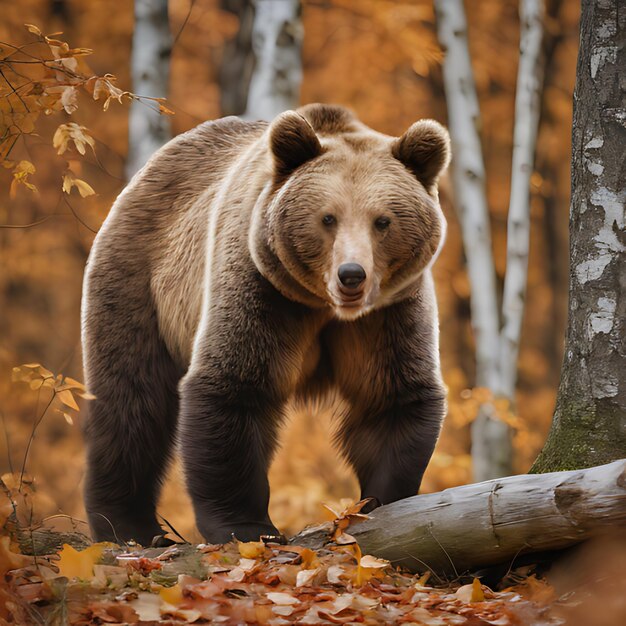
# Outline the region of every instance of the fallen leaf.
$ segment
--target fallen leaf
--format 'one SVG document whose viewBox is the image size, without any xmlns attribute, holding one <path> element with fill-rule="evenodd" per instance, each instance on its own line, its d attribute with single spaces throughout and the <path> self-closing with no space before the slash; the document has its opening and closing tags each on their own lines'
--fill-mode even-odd
<svg viewBox="0 0 626 626">
<path fill-rule="evenodd" d="M 300 602 L 298 599 L 287 593 L 281 592 L 270 592 L 266 594 L 266 595 L 269 600 L 275 604 L 280 605 L 294 605 Z"/>
<path fill-rule="evenodd" d="M 472 583 L 460 587 L 455 593 L 456 597 L 466 603 L 483 602 L 485 598 L 479 578 L 474 578 Z"/>
<path fill-rule="evenodd" d="M 252 559 L 257 558 L 263 555 L 265 551 L 265 544 L 260 541 L 258 542 L 252 541 L 250 542 L 242 542 L 238 543 L 238 548 L 241 556 L 248 559 Z"/>
<path fill-rule="evenodd" d="M 161 619 L 160 607 L 162 602 L 159 596 L 148 592 L 139 592 L 138 596 L 139 597 L 127 603 L 135 610 L 141 621 L 159 623 Z"/>
<path fill-rule="evenodd" d="M 301 587 L 309 585 L 311 582 L 319 572 L 321 570 L 317 569 L 303 570 L 299 571 L 296 578 L 296 587 Z"/>
<path fill-rule="evenodd" d="M 361 558 L 359 563 L 361 567 L 366 568 L 371 568 L 376 569 L 385 568 L 390 566 L 390 562 L 384 559 L 380 559 L 370 555 L 365 555 Z"/>
<path fill-rule="evenodd" d="M 342 567 L 335 565 L 329 566 L 326 573 L 328 582 L 332 584 L 342 584 L 341 576 L 345 575 L 345 571 Z"/>
<path fill-rule="evenodd" d="M 159 595 L 164 602 L 171 605 L 179 605 L 183 600 L 183 594 L 181 586 L 178 583 L 170 587 L 164 587 L 159 591 Z"/>
<path fill-rule="evenodd" d="M 94 575 L 94 566 L 101 557 L 104 551 L 110 544 L 106 543 L 97 543 L 83 550 L 78 551 L 68 544 L 64 544 L 59 554 L 59 560 L 57 564 L 59 571 L 59 576 L 63 576 L 68 578 L 89 579 Z"/>
<path fill-rule="evenodd" d="M 92 582 L 93 586 L 117 588 L 121 588 L 125 586 L 128 581 L 128 573 L 126 568 L 118 566 L 98 564 L 93 565 L 94 576 Z"/>
<path fill-rule="evenodd" d="M 0 577 L 10 570 L 20 568 L 32 563 L 32 559 L 11 550 L 11 542 L 10 537 L 5 535 L 5 536 L 0 537 Z"/>
</svg>

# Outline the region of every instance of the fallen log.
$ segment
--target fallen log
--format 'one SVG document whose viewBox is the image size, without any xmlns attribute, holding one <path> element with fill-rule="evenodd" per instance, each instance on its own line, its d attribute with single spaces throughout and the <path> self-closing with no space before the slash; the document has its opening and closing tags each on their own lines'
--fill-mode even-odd
<svg viewBox="0 0 626 626">
<path fill-rule="evenodd" d="M 520 475 L 452 488 L 436 493 L 411 497 L 379 508 L 369 514 L 369 519 L 350 526 L 347 531 L 358 541 L 362 551 L 406 567 L 413 572 L 431 570 L 439 575 L 457 576 L 468 571 L 514 561 L 520 555 L 564 549 L 581 542 L 607 529 L 623 527 L 626 522 L 626 460 L 620 460 L 609 464 L 588 469 L 536 475 Z M 332 525 L 324 525 L 306 529 L 292 538 L 291 543 L 318 549 L 328 542 Z"/>
</svg>

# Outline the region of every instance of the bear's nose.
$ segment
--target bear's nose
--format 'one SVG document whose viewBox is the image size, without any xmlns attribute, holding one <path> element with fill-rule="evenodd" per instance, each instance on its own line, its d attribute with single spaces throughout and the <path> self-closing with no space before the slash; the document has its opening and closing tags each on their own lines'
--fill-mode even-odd
<svg viewBox="0 0 626 626">
<path fill-rule="evenodd" d="M 343 286 L 350 288 L 356 288 L 366 279 L 366 273 L 363 267 L 357 263 L 344 263 L 339 266 L 338 271 L 338 277 Z"/>
</svg>

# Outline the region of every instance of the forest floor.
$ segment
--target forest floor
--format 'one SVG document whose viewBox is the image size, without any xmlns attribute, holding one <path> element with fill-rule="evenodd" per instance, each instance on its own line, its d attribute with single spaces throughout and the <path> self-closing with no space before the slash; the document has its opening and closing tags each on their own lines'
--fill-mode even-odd
<svg viewBox="0 0 626 626">
<path fill-rule="evenodd" d="M 1 505 L 0 562 L 0 624 L 85 626 L 91 624 L 257 624 L 275 626 L 294 624 L 391 624 L 493 626 L 541 625 L 614 626 L 626 624 L 626 574 L 623 567 L 625 552 L 616 549 L 616 544 L 580 550 L 559 565 L 544 579 L 533 565 L 508 570 L 493 590 L 481 582 L 478 574 L 461 576 L 454 580 L 443 580 L 431 572 L 411 574 L 382 559 L 363 554 L 347 530 L 361 518 L 357 504 L 336 516 L 331 541 L 319 551 L 296 545 L 234 541 L 225 545 L 177 544 L 164 548 L 145 548 L 135 545 L 93 544 L 76 532 L 65 535 L 78 549 L 66 544 L 45 556 L 28 556 L 34 544 L 47 537 L 58 538 L 53 532 L 39 529 L 29 533 L 17 527 L 14 502 L 7 500 Z"/>
</svg>

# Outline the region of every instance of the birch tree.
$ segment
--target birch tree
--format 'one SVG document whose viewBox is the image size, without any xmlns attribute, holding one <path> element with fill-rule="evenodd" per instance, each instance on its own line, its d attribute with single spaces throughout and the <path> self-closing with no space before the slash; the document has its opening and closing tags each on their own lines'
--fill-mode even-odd
<svg viewBox="0 0 626 626">
<path fill-rule="evenodd" d="M 626 320 L 625 214 L 626 194 L 626 109 L 624 97 L 626 14 L 619 0 L 582 0 L 580 45 L 574 99 L 574 113 L 572 137 L 572 192 L 570 210 L 570 267 L 568 329 L 557 404 L 549 437 L 533 468 L 537 472 L 588 467 L 626 456 L 626 373 L 624 341 Z"/>
<path fill-rule="evenodd" d="M 139 95 L 155 98 L 165 97 L 168 91 L 170 59 L 171 53 L 171 38 L 168 13 L 168 0 L 134 0 L 135 22 L 132 44 L 131 68 L 132 90 Z M 151 155 L 171 137 L 170 119 L 140 101 L 134 100 L 131 106 L 129 118 L 129 144 L 126 173 L 128 180 L 144 165 Z"/>
<path fill-rule="evenodd" d="M 453 148 L 452 176 L 467 261 L 471 292 L 471 320 L 476 343 L 476 386 L 489 388 L 494 399 L 503 398 L 514 407 L 517 372 L 517 360 L 526 287 L 529 239 L 530 177 L 532 173 L 539 117 L 539 93 L 542 80 L 542 57 L 541 53 L 543 0 L 520 0 L 520 59 L 517 78 L 511 188 L 508 225 L 507 263 L 501 315 L 498 309 L 498 297 L 490 231 L 489 212 L 485 188 L 485 170 L 479 135 L 480 121 L 479 107 L 469 52 L 466 17 L 462 0 L 435 0 L 438 37 L 445 54 L 443 74 L 448 110 L 448 121 Z M 472 425 L 472 454 L 474 479 L 480 481 L 510 474 L 512 470 L 512 445 L 510 427 L 498 417 L 493 401 L 483 405 Z"/>
<path fill-rule="evenodd" d="M 283 111 L 294 108 L 298 105 L 300 86 L 302 79 L 302 62 L 301 57 L 303 34 L 300 0 L 256 0 L 252 37 L 252 44 L 256 61 L 250 84 L 245 115 L 247 119 L 257 119 L 270 120 Z"/>
</svg>

